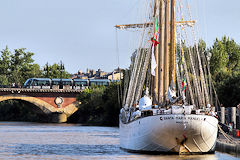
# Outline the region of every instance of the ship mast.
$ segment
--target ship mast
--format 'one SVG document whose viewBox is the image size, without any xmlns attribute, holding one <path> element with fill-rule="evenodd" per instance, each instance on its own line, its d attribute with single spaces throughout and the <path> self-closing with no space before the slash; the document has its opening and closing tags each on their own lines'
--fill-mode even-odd
<svg viewBox="0 0 240 160">
<path fill-rule="evenodd" d="M 163 0 L 160 0 L 159 13 L 159 40 L 158 51 L 159 55 L 158 62 L 158 93 L 158 104 L 162 104 L 163 102 L 164 93 L 163 90 L 163 74 L 164 66 L 163 62 L 164 58 L 164 45 L 163 41 L 164 37 L 164 23 L 163 19 L 164 15 L 164 4 Z"/>
<path fill-rule="evenodd" d="M 163 75 L 164 79 L 163 84 L 164 82 L 163 86 L 164 98 L 163 96 L 165 103 L 167 99 L 167 92 L 169 85 L 169 45 L 168 47 L 169 39 L 169 0 L 165 0 L 165 25 L 164 42 L 164 73 Z"/>
<path fill-rule="evenodd" d="M 158 94 L 159 96 L 158 92 L 159 84 L 158 82 L 159 82 L 158 76 L 159 76 L 158 74 L 159 66 L 156 66 L 155 71 L 155 76 L 153 78 L 153 90 L 152 88 L 153 94 L 153 103 L 154 105 L 158 104 Z M 157 12 L 160 5 L 160 1 L 158 0 L 156 0 L 155 3 L 154 17 L 154 21 L 156 19 L 155 23 L 158 23 L 154 25 L 156 26 L 155 27 L 154 30 L 156 31 L 158 26 L 158 31 L 156 32 L 159 32 L 159 27 L 160 25 L 158 16 L 159 17 L 160 17 Z M 158 61 L 160 52 L 159 51 L 158 49 L 157 49 L 159 45 L 153 45 L 154 48 L 151 49 L 154 49 L 154 54 L 156 61 Z M 159 34 L 156 40 L 159 42 L 159 38 L 160 40 Z M 157 63 L 158 65 L 158 62 Z"/>
<path fill-rule="evenodd" d="M 174 87 L 175 85 L 176 80 L 175 69 L 175 0 L 171 0 L 171 29 L 170 36 L 171 34 L 170 47 L 170 66 L 169 79 L 169 83 L 173 85 Z"/>
</svg>

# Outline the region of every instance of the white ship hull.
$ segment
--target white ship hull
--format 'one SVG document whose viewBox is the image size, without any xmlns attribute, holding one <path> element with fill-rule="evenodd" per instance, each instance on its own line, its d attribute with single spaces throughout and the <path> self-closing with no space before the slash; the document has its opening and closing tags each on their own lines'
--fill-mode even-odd
<svg viewBox="0 0 240 160">
<path fill-rule="evenodd" d="M 218 129 L 218 121 L 215 117 L 204 115 L 197 115 L 193 114 L 189 115 L 177 115 L 171 114 L 169 115 L 161 115 L 151 116 L 140 118 L 129 123 L 125 124 L 120 121 L 120 144 L 121 148 L 132 151 L 145 152 L 177 152 L 181 153 L 185 152 L 196 153 L 202 153 L 213 152 L 215 148 L 216 141 Z"/>
</svg>

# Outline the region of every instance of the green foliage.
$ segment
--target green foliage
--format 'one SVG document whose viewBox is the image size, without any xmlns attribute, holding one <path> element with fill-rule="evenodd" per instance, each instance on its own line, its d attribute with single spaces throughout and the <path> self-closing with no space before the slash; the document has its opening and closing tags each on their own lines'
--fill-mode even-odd
<svg viewBox="0 0 240 160">
<path fill-rule="evenodd" d="M 94 87 L 89 89 L 85 89 L 77 98 L 78 101 L 82 103 L 79 105 L 78 116 L 79 117 L 78 122 L 88 124 L 102 125 L 113 126 L 117 126 L 118 124 L 118 119 L 120 108 L 120 106 L 118 102 L 118 93 L 119 83 L 112 83 L 112 84 L 106 87 L 102 86 L 98 87 Z"/>
<path fill-rule="evenodd" d="M 200 39 L 198 43 L 198 50 L 200 54 L 200 55 L 204 56 L 203 55 L 207 57 L 209 56 L 208 53 L 206 45 L 206 42 L 204 40 Z"/>
<path fill-rule="evenodd" d="M 9 75 L 10 70 L 9 70 L 11 60 L 10 62 L 10 54 L 11 54 L 8 48 L 8 46 L 6 46 L 6 48 L 1 51 L 1 58 L 0 69 L 0 73 L 5 75 Z"/>
<path fill-rule="evenodd" d="M 217 92 L 220 102 L 224 104 L 226 106 L 236 106 L 237 103 L 239 103 L 239 96 L 240 90 L 239 86 L 240 64 L 240 47 L 234 40 L 229 38 L 229 37 L 224 36 L 221 40 L 216 39 L 213 46 L 209 50 L 212 55 L 210 61 L 210 66 L 211 72 L 213 79 L 213 81 L 217 90 Z"/>
<path fill-rule="evenodd" d="M 121 108 L 121 105 L 119 103 L 119 91 L 120 83 L 114 83 L 109 86 L 108 86 L 104 92 L 103 96 L 102 96 L 104 104 L 104 120 L 103 118 L 104 125 L 112 126 L 116 126 L 118 125 L 119 117 L 119 112 Z"/>
<path fill-rule="evenodd" d="M 44 67 L 44 72 L 43 77 L 48 78 L 70 78 L 71 74 L 67 72 L 63 66 L 61 68 L 61 64 L 58 64 L 54 63 L 53 65 L 49 65 L 48 62 Z M 61 71 L 62 69 L 62 73 Z"/>
<path fill-rule="evenodd" d="M 34 61 L 31 57 L 35 54 L 31 52 L 26 52 L 26 48 L 15 49 L 13 54 L 9 50 L 7 45 L 6 48 L 1 51 L 0 68 L 0 84 L 3 85 L 8 85 L 13 83 L 21 85 L 29 78 L 32 77 L 40 77 L 42 74 L 40 68 L 41 67 L 37 64 L 33 63 Z"/>
<path fill-rule="evenodd" d="M 0 84 L 3 85 L 7 85 L 9 84 L 8 79 L 9 74 L 10 76 L 10 54 L 11 54 L 8 48 L 8 46 L 6 46 L 6 48 L 1 51 L 0 67 Z"/>
<path fill-rule="evenodd" d="M 239 105 L 240 95 L 240 75 L 239 73 L 235 74 L 235 73 L 231 76 L 227 75 L 223 75 L 225 76 L 223 80 L 218 83 L 217 84 L 217 92 L 221 103 L 223 103 L 223 105 L 228 107 L 237 106 L 238 103 Z"/>
<path fill-rule="evenodd" d="M 213 47 L 210 48 L 210 51 L 212 54 L 210 62 L 211 73 L 215 79 L 218 75 L 218 74 L 222 74 L 222 72 L 227 72 L 230 74 L 231 74 L 236 71 L 235 70 L 239 69 L 240 65 L 240 48 L 238 44 L 232 39 L 231 40 L 225 36 L 220 40 L 216 39 L 216 40 L 214 43 Z"/>
<path fill-rule="evenodd" d="M 90 123 L 95 124 L 100 122 L 102 118 L 103 109 L 103 105 L 102 96 L 104 92 L 105 88 L 106 87 L 100 86 L 102 87 L 94 87 L 90 89 L 85 89 L 77 98 L 77 100 L 81 102 L 81 105 L 79 106 L 80 118 L 80 122 L 83 123 Z"/>
</svg>

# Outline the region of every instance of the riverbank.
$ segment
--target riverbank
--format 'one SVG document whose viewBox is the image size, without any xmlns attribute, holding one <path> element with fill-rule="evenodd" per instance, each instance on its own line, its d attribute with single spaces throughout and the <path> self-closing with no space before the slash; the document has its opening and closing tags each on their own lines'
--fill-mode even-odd
<svg viewBox="0 0 240 160">
<path fill-rule="evenodd" d="M 218 138 L 216 144 L 216 151 L 222 152 L 223 153 L 227 153 L 233 155 L 237 157 L 240 157 L 240 140 L 239 138 L 235 138 L 229 135 L 228 139 L 223 135 L 221 134 Z"/>
</svg>

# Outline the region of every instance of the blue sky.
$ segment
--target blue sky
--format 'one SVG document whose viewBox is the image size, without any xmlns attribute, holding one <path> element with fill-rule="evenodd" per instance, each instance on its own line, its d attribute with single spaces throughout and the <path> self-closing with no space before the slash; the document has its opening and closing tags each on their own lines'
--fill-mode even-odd
<svg viewBox="0 0 240 160">
<path fill-rule="evenodd" d="M 88 68 L 96 69 L 100 68 L 105 71 L 111 71 L 118 66 L 116 50 L 116 32 L 114 25 L 118 24 L 137 23 L 141 22 L 141 18 L 136 18 L 137 13 L 141 13 L 142 5 L 147 0 L 55 0 L 0 0 L 0 49 L 2 50 L 7 45 L 12 50 L 16 48 L 27 48 L 27 50 L 35 53 L 34 58 L 35 62 L 42 66 L 48 62 L 51 64 L 60 62 L 61 59 L 70 73 L 75 73 L 80 69 L 84 71 Z M 213 42 L 216 37 L 220 38 L 224 35 L 232 37 L 238 42 L 240 42 L 240 19 L 240 0 L 191 0 L 193 13 L 198 19 L 200 36 L 207 42 L 209 47 Z M 127 31 L 118 31 L 118 39 L 120 63 L 120 67 L 124 68 L 128 67 L 130 61 L 130 57 L 134 48 L 130 46 L 134 40 L 130 38 L 131 33 Z"/>
</svg>

